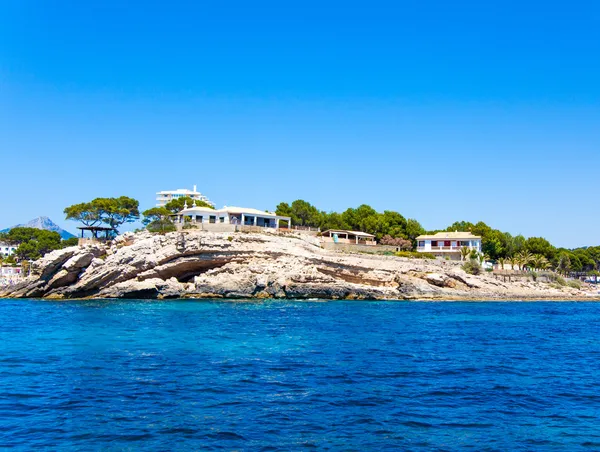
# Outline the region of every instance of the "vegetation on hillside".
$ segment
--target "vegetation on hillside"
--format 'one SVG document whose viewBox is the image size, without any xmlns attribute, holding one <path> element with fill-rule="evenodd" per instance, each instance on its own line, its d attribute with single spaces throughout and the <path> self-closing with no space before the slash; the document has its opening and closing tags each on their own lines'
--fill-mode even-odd
<svg viewBox="0 0 600 452">
<path fill-rule="evenodd" d="M 13 263 L 15 258 L 21 261 L 38 259 L 48 252 L 54 250 L 77 244 L 77 238 L 63 240 L 58 232 L 26 227 L 16 227 L 5 233 L 0 233 L 0 242 L 6 243 L 17 247 L 13 259 L 3 258 L 4 263 Z"/>
<path fill-rule="evenodd" d="M 170 217 L 172 211 L 165 207 L 154 207 L 143 212 L 144 218 L 142 222 L 150 232 L 154 232 L 165 233 L 177 230 L 173 222 Z"/>
<path fill-rule="evenodd" d="M 411 241 L 413 248 L 416 243 L 414 238 L 426 232 L 415 219 L 407 219 L 397 212 L 391 211 L 386 211 L 379 213 L 365 203 L 356 208 L 349 208 L 341 213 L 320 211 L 309 203 L 303 200 L 296 200 L 290 204 L 283 202 L 277 206 L 276 211 L 277 215 L 292 217 L 292 225 L 308 226 L 321 228 L 321 230 L 334 229 L 353 230 L 365 232 L 375 235 L 378 241 L 385 236 L 392 238 L 403 238 Z"/>
<path fill-rule="evenodd" d="M 374 234 L 379 242 L 400 239 L 410 240 L 413 250 L 416 246 L 416 237 L 425 233 L 434 233 L 444 231 L 455 231 L 470 232 L 482 238 L 482 251 L 485 259 L 517 269 L 544 270 L 552 268 L 565 275 L 575 272 L 592 273 L 600 268 L 600 246 L 574 249 L 572 250 L 556 247 L 543 237 L 534 237 L 526 238 L 521 235 L 514 236 L 509 233 L 494 229 L 483 222 L 472 223 L 465 221 L 457 221 L 443 230 L 426 231 L 417 220 L 407 219 L 398 212 L 386 211 L 379 213 L 369 206 L 364 204 L 356 208 L 350 208 L 341 213 L 335 212 L 324 212 L 304 200 L 296 200 L 290 204 L 283 202 L 278 205 L 276 214 L 291 217 L 293 225 L 318 227 L 322 230 L 331 229 L 341 229 L 356 230 Z M 469 251 L 465 251 L 462 259 L 470 263 Z"/>
</svg>

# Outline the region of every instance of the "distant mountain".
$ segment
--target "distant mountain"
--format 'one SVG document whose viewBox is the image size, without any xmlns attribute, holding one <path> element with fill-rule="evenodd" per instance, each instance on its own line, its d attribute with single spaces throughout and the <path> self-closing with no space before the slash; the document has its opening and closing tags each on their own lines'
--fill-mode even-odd
<svg viewBox="0 0 600 452">
<path fill-rule="evenodd" d="M 45 216 L 41 216 L 34 219 L 25 224 L 21 224 L 10 227 L 1 231 L 0 232 L 7 232 L 11 229 L 18 227 L 28 227 L 58 232 L 63 239 L 68 239 L 76 236 L 61 228 L 52 221 L 52 220 Z"/>
</svg>

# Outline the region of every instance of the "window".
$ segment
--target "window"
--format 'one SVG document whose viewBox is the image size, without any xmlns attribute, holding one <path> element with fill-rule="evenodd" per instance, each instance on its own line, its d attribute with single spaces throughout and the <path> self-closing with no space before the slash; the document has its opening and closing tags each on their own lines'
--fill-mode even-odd
<svg viewBox="0 0 600 452">
<path fill-rule="evenodd" d="M 224 223 L 225 219 L 224 217 L 220 217 L 219 219 L 220 223 Z"/>
<path fill-rule="evenodd" d="M 444 241 L 444 247 L 449 247 L 451 246 L 451 242 L 449 241 Z"/>
<path fill-rule="evenodd" d="M 216 216 L 210 216 L 209 219 L 209 223 L 216 223 Z"/>
<path fill-rule="evenodd" d="M 418 243 L 418 247 L 423 247 L 425 246 L 425 242 L 423 241 L 419 241 Z"/>
<path fill-rule="evenodd" d="M 431 246 L 438 246 L 438 242 L 436 241 L 432 241 L 431 244 Z"/>
</svg>

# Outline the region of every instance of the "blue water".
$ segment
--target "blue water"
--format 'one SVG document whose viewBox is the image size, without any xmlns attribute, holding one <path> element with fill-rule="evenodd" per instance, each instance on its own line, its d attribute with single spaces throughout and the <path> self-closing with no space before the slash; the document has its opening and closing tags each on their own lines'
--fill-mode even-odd
<svg viewBox="0 0 600 452">
<path fill-rule="evenodd" d="M 256 303 L 173 301 L 50 302 L 29 300 L 0 300 L 0 447 L 92 450 L 393 450 L 600 450 L 600 303 L 529 303 L 295 302 L 271 301 Z"/>
</svg>

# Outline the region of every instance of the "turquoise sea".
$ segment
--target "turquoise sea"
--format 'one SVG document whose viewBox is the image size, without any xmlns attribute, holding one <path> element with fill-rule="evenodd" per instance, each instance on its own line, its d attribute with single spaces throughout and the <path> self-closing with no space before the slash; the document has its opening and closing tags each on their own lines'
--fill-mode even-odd
<svg viewBox="0 0 600 452">
<path fill-rule="evenodd" d="M 528 303 L 506 302 L 303 302 L 281 301 L 247 302 L 197 301 L 78 301 L 0 300 L 0 448 L 56 450 L 373 450 L 600 450 L 600 304 L 578 302 Z"/>
</svg>

